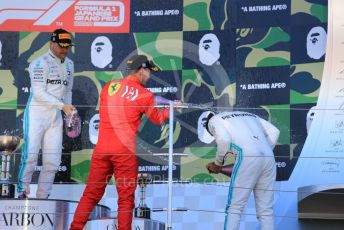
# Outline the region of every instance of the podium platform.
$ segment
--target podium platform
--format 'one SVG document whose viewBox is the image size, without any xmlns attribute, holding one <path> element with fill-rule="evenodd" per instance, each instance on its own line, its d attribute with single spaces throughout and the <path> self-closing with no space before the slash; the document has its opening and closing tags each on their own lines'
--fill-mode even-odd
<svg viewBox="0 0 344 230">
<path fill-rule="evenodd" d="M 103 219 L 92 220 L 88 221 L 86 226 L 85 226 L 84 230 L 116 230 L 118 229 L 117 224 L 117 219 L 115 218 L 101 218 Z M 162 222 L 149 219 L 138 218 L 134 218 L 133 221 L 132 225 L 132 229 L 147 230 L 165 230 L 165 223 Z"/>
<path fill-rule="evenodd" d="M 333 219 L 344 220 L 344 184 L 330 184 L 328 185 L 319 185 L 307 186 L 298 188 L 298 219 Z"/>
<path fill-rule="evenodd" d="M 58 200 L 50 199 L 52 200 L 40 199 L 0 199 L 0 229 L 13 230 L 64 230 L 69 229 L 69 226 L 73 218 L 74 212 L 77 206 L 78 202 L 65 200 Z M 96 205 L 90 216 L 90 219 L 96 219 L 110 217 L 111 211 L 108 207 L 101 205 Z"/>
</svg>

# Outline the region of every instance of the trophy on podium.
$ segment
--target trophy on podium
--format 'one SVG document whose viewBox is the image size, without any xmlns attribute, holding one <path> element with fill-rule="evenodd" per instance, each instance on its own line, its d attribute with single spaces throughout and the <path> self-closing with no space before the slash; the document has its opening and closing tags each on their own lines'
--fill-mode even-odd
<svg viewBox="0 0 344 230">
<path fill-rule="evenodd" d="M 135 208 L 135 217 L 138 218 L 143 218 L 150 219 L 150 212 L 151 212 L 150 208 L 148 208 L 145 202 L 145 199 L 146 185 L 152 182 L 152 178 L 151 174 L 145 173 L 139 173 L 138 176 L 138 184 L 140 188 L 140 201 L 139 206 Z"/>
<path fill-rule="evenodd" d="M 2 135 L 0 137 L 0 150 L 2 158 L 1 168 L 0 185 L 0 199 L 3 198 L 14 198 L 15 189 L 14 185 L 10 183 L 10 159 L 11 155 L 16 149 L 20 141 L 20 138 L 16 136 Z"/>
</svg>

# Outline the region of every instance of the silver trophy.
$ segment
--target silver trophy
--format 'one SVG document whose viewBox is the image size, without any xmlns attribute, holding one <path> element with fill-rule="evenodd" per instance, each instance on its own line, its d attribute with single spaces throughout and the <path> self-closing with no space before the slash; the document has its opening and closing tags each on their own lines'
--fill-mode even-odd
<svg viewBox="0 0 344 230">
<path fill-rule="evenodd" d="M 10 178 L 11 176 L 9 172 L 10 172 L 10 161 L 11 155 L 16 149 L 20 141 L 20 138 L 16 136 L 5 135 L 1 135 L 0 138 L 0 150 L 2 157 L 1 169 L 0 184 L 0 198 L 14 198 L 15 187 L 14 185 L 10 183 Z"/>
<path fill-rule="evenodd" d="M 138 218 L 143 218 L 150 219 L 150 212 L 151 212 L 150 208 L 148 208 L 145 202 L 145 199 L 146 185 L 152 182 L 152 175 L 147 173 L 139 173 L 138 176 L 138 184 L 140 188 L 140 201 L 139 206 L 135 208 L 135 217 Z"/>
</svg>

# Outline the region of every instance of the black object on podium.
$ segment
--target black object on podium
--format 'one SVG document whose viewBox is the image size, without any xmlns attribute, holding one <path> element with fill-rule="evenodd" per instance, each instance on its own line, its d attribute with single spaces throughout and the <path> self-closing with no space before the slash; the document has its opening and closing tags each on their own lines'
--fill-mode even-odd
<svg viewBox="0 0 344 230">
<path fill-rule="evenodd" d="M 145 202 L 145 195 L 146 185 L 152 182 L 152 178 L 151 174 L 145 173 L 139 173 L 138 176 L 138 184 L 141 190 L 140 191 L 140 201 L 139 206 L 135 208 L 135 212 L 134 213 L 135 218 L 141 218 L 150 219 L 150 217 L 151 209 L 147 207 L 146 203 Z"/>
<path fill-rule="evenodd" d="M 11 184 L 5 183 L 0 182 L 0 199 L 3 199 L 14 198 L 15 194 L 15 185 Z"/>
</svg>

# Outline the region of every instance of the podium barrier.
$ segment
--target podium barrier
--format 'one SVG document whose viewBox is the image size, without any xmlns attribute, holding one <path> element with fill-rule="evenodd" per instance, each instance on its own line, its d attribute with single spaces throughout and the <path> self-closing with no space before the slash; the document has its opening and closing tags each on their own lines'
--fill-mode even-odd
<svg viewBox="0 0 344 230">
<path fill-rule="evenodd" d="M 331 184 L 327 185 L 319 185 L 307 186 L 298 188 L 298 218 L 303 219 L 339 219 L 344 220 L 344 206 L 341 204 L 344 204 L 344 184 Z"/>
<path fill-rule="evenodd" d="M 75 210 L 78 202 L 65 200 L 27 199 L 1 199 L 0 212 L 0 229 L 13 230 L 64 230 L 69 229 L 69 226 L 72 221 Z M 107 217 L 109 217 L 111 213 L 108 207 L 101 205 L 96 205 L 90 216 L 90 219 L 97 219 Z"/>
<path fill-rule="evenodd" d="M 113 218 L 105 218 L 101 219 L 93 220 L 88 221 L 87 225 L 85 226 L 84 230 L 96 230 L 94 229 L 101 230 L 116 230 L 118 229 L 117 224 L 117 219 Z M 132 229 L 139 230 L 165 230 L 165 223 L 149 219 L 141 218 L 134 218 L 133 221 L 132 225 Z"/>
</svg>

